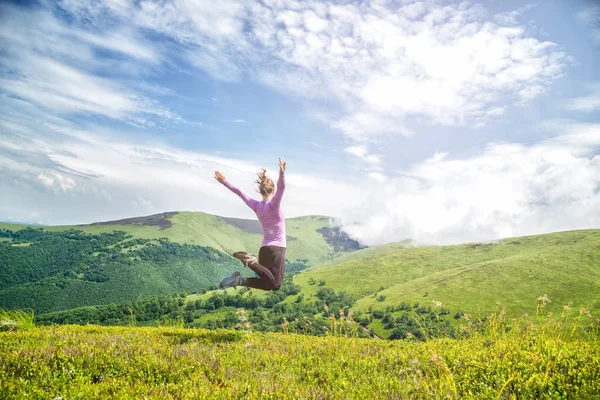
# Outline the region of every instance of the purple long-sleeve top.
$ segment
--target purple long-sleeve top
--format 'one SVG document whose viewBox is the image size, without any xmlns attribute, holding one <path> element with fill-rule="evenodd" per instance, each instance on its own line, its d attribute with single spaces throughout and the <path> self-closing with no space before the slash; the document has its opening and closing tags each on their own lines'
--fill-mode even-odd
<svg viewBox="0 0 600 400">
<path fill-rule="evenodd" d="M 276 191 L 271 199 L 259 201 L 251 198 L 239 189 L 227 181 L 223 181 L 223 185 L 236 194 L 256 213 L 257 217 L 261 224 L 263 229 L 264 235 L 262 246 L 267 246 L 271 245 L 275 246 L 286 247 L 286 236 L 284 215 L 281 209 L 281 202 L 285 187 L 285 176 L 284 171 L 280 170 Z"/>
</svg>

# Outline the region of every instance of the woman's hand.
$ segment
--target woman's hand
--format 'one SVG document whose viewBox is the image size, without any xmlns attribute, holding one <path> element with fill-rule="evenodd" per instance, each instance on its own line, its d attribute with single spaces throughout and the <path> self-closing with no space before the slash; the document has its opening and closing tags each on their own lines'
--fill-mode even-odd
<svg viewBox="0 0 600 400">
<path fill-rule="evenodd" d="M 220 171 L 215 171 L 215 178 L 218 182 L 223 183 L 225 180 L 226 182 L 226 177 L 219 172 Z"/>
<path fill-rule="evenodd" d="M 284 161 L 280 158 L 279 159 L 279 164 L 280 170 L 281 172 L 285 172 L 286 168 L 286 162 Z"/>
</svg>

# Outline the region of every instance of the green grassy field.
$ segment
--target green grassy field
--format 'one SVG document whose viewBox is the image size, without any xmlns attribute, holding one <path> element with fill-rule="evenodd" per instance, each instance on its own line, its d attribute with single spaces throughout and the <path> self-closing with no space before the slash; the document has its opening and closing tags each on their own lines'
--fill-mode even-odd
<svg viewBox="0 0 600 400">
<path fill-rule="evenodd" d="M 507 239 L 493 243 L 471 243 L 455 246 L 433 246 L 407 249 L 402 243 L 360 250 L 342 256 L 323 265 L 303 271 L 294 277 L 294 283 L 302 288 L 299 296 L 289 296 L 283 302 L 292 305 L 300 295 L 304 302 L 316 301 L 319 289 L 328 288 L 346 292 L 358 299 L 350 310 L 371 315 L 378 310 L 398 318 L 404 312 L 397 308 L 403 304 L 414 310 L 433 307 L 433 301 L 439 302 L 452 314 L 468 314 L 475 318 L 481 318 L 496 309 L 499 302 L 509 312 L 517 314 L 531 313 L 531 299 L 546 295 L 552 300 L 547 306 L 548 311 L 557 314 L 570 302 L 586 307 L 596 313 L 600 312 L 600 230 L 583 230 Z M 379 337 L 388 338 L 392 330 L 386 329 L 380 319 L 373 319 L 368 325 Z M 207 300 L 214 294 L 210 291 L 206 294 L 189 296 L 189 300 Z M 263 298 L 266 294 L 260 291 L 245 294 Z M 235 289 L 228 289 L 225 293 L 236 294 Z"/>
<path fill-rule="evenodd" d="M 343 254 L 316 267 L 321 267 L 345 263 L 349 261 L 363 259 L 391 252 L 397 250 L 419 247 L 423 247 L 410 240 L 406 240 L 401 242 L 390 243 L 378 246 L 366 248 Z"/>
<path fill-rule="evenodd" d="M 320 268 L 307 270 L 297 276 L 294 282 L 300 285 L 305 296 L 313 294 L 319 289 L 319 285 L 310 285 L 309 281 L 325 281 L 328 287 L 346 291 L 359 299 L 354 310 L 381 309 L 404 302 L 431 305 L 433 300 L 442 302 L 444 307 L 476 315 L 482 315 L 493 310 L 499 302 L 512 312 L 526 313 L 531 297 L 547 294 L 552 301 L 550 308 L 555 313 L 570 301 L 600 311 L 600 230 L 582 230 L 507 239 L 494 243 L 483 244 L 473 243 L 454 246 L 437 246 L 391 250 L 387 249 L 381 254 L 370 256 L 371 249 L 361 250 L 343 257 L 355 259 L 340 263 L 333 262 Z M 379 295 L 385 296 L 385 301 L 376 301 Z M 358 258 L 361 254 L 367 257 Z"/>
<path fill-rule="evenodd" d="M 465 398 L 482 399 L 591 399 L 600 392 L 600 348 L 596 331 L 583 331 L 576 313 L 554 322 L 544 317 L 512 321 L 501 312 L 492 315 L 481 327 L 464 321 L 463 337 L 458 339 L 440 339 L 417 342 L 406 340 L 391 342 L 353 337 L 353 326 L 333 328 L 329 337 L 311 337 L 284 333 L 255 333 L 244 331 L 169 328 L 76 326 L 35 327 L 0 333 L 0 392 L 4 398 L 24 399 L 81 398 L 224 399 L 404 399 L 408 398 L 431 399 Z"/>
<path fill-rule="evenodd" d="M 154 306 L 170 303 L 173 313 L 158 321 L 143 321 L 143 325 L 174 325 L 160 327 L 36 326 L 26 313 L 0 312 L 0 392 L 3 398 L 36 399 L 59 398 L 154 398 L 159 399 L 232 398 L 387 399 L 391 398 L 558 399 L 593 399 L 600 390 L 600 352 L 598 327 L 600 323 L 600 230 L 584 230 L 508 239 L 493 243 L 405 248 L 403 243 L 358 251 L 293 276 L 300 290 L 256 311 L 269 317 L 277 333 L 250 332 L 263 322 L 259 319 L 244 325 L 235 305 L 207 310 L 214 292 L 180 298 L 150 299 L 139 309 L 150 315 Z M 358 300 L 342 306 L 308 308 L 309 320 L 297 311 L 319 299 L 325 289 L 348 292 Z M 388 338 L 406 317 L 422 328 L 422 335 L 414 336 L 411 329 L 400 332 L 405 339 L 392 341 L 358 338 L 366 332 L 356 321 L 367 316 L 366 326 L 378 337 Z M 229 319 L 244 331 L 183 328 L 185 315 L 197 316 L 185 322 L 185 326 L 222 325 Z M 324 326 L 318 336 L 297 335 L 311 320 Z M 266 300 L 284 291 L 275 292 L 248 291 L 238 297 Z M 137 324 L 135 316 L 122 318 L 123 306 L 107 306 L 108 315 L 120 309 L 121 323 Z M 339 317 L 338 309 L 351 307 L 357 318 Z M 137 243 L 122 254 L 129 256 L 144 250 Z M 320 223 L 318 219 L 297 228 L 311 230 Z M 452 338 L 436 338 L 439 329 L 447 329 Z M 432 324 L 438 318 L 450 320 L 452 324 Z M 540 300 L 535 308 L 535 299 L 545 294 L 552 301 Z M 409 305 L 410 313 L 397 308 L 402 304 Z M 238 290 L 222 291 L 234 297 Z M 446 307 L 451 313 L 438 316 Z"/>
</svg>

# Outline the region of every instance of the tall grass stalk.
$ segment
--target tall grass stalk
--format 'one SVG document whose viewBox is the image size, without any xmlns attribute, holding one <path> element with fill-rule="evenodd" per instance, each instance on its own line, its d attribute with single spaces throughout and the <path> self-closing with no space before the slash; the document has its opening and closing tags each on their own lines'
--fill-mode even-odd
<svg viewBox="0 0 600 400">
<path fill-rule="evenodd" d="M 0 310 L 0 331 L 16 331 L 18 330 L 27 331 L 35 328 L 34 317 L 34 310 Z"/>
</svg>

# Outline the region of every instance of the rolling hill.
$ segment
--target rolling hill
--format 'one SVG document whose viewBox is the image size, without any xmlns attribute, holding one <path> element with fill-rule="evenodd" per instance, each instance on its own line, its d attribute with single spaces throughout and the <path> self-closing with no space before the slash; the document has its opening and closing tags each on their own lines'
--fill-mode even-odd
<svg viewBox="0 0 600 400">
<path fill-rule="evenodd" d="M 343 256 L 340 263 L 333 261 L 319 268 L 307 270 L 296 277 L 295 283 L 301 286 L 305 296 L 315 293 L 319 286 L 309 285 L 309 281 L 325 281 L 327 287 L 344 290 L 358 298 L 355 310 L 382 309 L 404 303 L 432 305 L 432 300 L 441 301 L 444 307 L 480 316 L 494 310 L 498 301 L 511 312 L 531 312 L 531 305 L 537 297 L 546 294 L 552 301 L 548 309 L 558 313 L 569 301 L 596 310 L 600 310 L 600 230 L 582 230 L 506 239 L 491 243 L 471 243 L 454 246 L 434 246 L 391 250 L 388 244 L 378 255 L 375 247 Z"/>
<path fill-rule="evenodd" d="M 445 315 L 459 317 L 466 313 L 478 319 L 494 311 L 499 303 L 511 314 L 535 313 L 536 298 L 545 294 L 552 300 L 543 311 L 559 314 L 569 302 L 597 313 L 600 309 L 600 230 L 581 230 L 450 246 L 418 246 L 410 240 L 364 249 L 330 224 L 328 218 L 319 216 L 295 218 L 286 221 L 288 236 L 288 258 L 291 269 L 306 269 L 288 280 L 288 286 L 279 293 L 210 289 L 222 276 L 242 267 L 228 254 L 239 249 L 258 248 L 262 236 L 256 221 L 223 218 L 202 213 L 166 213 L 153 216 L 79 226 L 46 227 L 44 231 L 55 235 L 45 243 L 47 250 L 36 255 L 45 260 L 24 264 L 19 273 L 4 274 L 0 283 L 0 306 L 31 307 L 40 312 L 58 311 L 77 307 L 139 300 L 153 296 L 167 296 L 183 290 L 190 292 L 209 289 L 207 293 L 189 295 L 185 302 L 164 312 L 159 309 L 153 310 L 153 301 L 135 303 L 147 324 L 158 323 L 154 318 L 185 316 L 188 326 L 208 326 L 228 318 L 233 324 L 236 307 L 267 307 L 269 314 L 251 314 L 255 321 L 265 318 L 264 329 L 277 329 L 282 317 L 297 318 L 313 315 L 316 323 L 322 317 L 323 305 L 332 302 L 361 316 L 363 322 L 381 337 L 387 337 L 411 315 L 431 315 L 433 301 L 441 302 Z M 19 255 L 44 246 L 29 238 L 4 237 L 0 239 L 0 247 Z M 103 243 L 87 242 L 83 256 L 61 241 L 69 235 L 85 235 Z M 82 309 L 72 314 L 76 322 L 112 315 L 112 308 L 93 310 Z M 47 322 L 69 320 L 68 313 L 46 317 Z M 0 228 L 27 233 L 26 227 L 2 224 Z M 121 305 L 118 321 L 126 321 L 128 307 Z M 168 300 L 158 299 L 160 303 L 170 304 Z M 40 230 L 34 227 L 28 235 Z M 37 271 L 35 265 L 46 266 Z"/>
<path fill-rule="evenodd" d="M 136 300 L 142 297 L 167 295 L 184 290 L 192 292 L 213 286 L 224 276 L 241 269 L 241 264 L 228 254 L 241 249 L 257 252 L 262 238 L 261 228 L 257 221 L 225 218 L 202 213 L 173 212 L 144 217 L 76 226 L 30 227 L 20 225 L 0 224 L 0 308 L 30 308 L 42 313 L 84 306 Z M 316 216 L 290 219 L 286 221 L 288 236 L 287 259 L 293 262 L 299 260 L 302 267 L 322 262 L 359 246 L 329 224 L 329 218 Z"/>
<path fill-rule="evenodd" d="M 350 308 L 355 313 L 368 317 L 368 325 L 378 336 L 387 338 L 403 319 L 419 315 L 432 317 L 433 301 L 442 302 L 442 314 L 455 318 L 466 314 L 474 318 L 482 318 L 503 307 L 509 315 L 536 314 L 537 297 L 545 295 L 552 301 L 539 310 L 544 314 L 550 312 L 559 316 L 566 304 L 577 310 L 590 311 L 595 315 L 600 314 L 600 230 L 580 230 L 506 239 L 494 242 L 476 243 L 448 246 L 406 247 L 407 243 L 395 243 L 356 251 L 339 257 L 322 265 L 305 270 L 294 277 L 294 284 L 300 287 L 299 295 L 287 297 L 283 302 L 292 309 L 298 304 L 317 302 L 323 298 L 324 290 L 347 293 L 356 300 Z M 209 301 L 215 292 L 188 296 L 189 301 Z M 242 295 L 263 298 L 268 295 L 263 292 L 251 291 Z M 235 297 L 236 290 L 228 289 L 226 293 Z"/>
<path fill-rule="evenodd" d="M 91 234 L 97 234 L 123 231 L 134 238 L 153 239 L 168 238 L 171 242 L 211 247 L 217 250 L 227 253 L 243 250 L 250 252 L 258 252 L 262 239 L 262 230 L 259 221 L 222 217 L 200 212 L 168 212 L 160 214 L 84 225 L 44 226 L 45 231 L 59 232 L 74 229 Z M 333 226 L 328 216 L 305 216 L 286 219 L 286 225 L 288 245 L 286 256 L 289 260 L 305 259 L 311 265 L 321 264 L 347 252 L 361 248 L 359 244 L 348 237 Z M 0 229 L 20 230 L 26 228 L 27 225 L 0 223 Z M 340 233 L 341 241 L 331 240 L 331 231 Z"/>
</svg>

